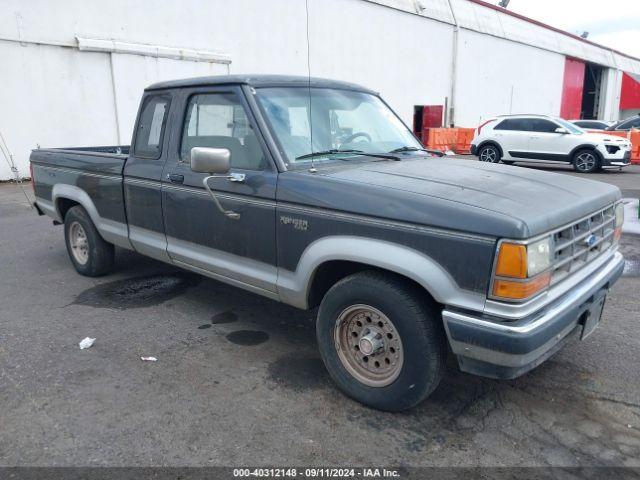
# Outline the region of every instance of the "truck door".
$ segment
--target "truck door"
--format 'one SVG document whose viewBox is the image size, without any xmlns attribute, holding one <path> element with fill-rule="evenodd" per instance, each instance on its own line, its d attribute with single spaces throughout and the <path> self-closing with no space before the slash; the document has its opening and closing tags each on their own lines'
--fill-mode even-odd
<svg viewBox="0 0 640 480">
<path fill-rule="evenodd" d="M 150 92 L 143 97 L 133 137 L 132 147 L 124 169 L 124 193 L 130 241 L 135 250 L 145 255 L 164 261 L 170 261 L 166 249 L 166 242 L 161 203 L 161 182 L 169 136 L 166 132 L 170 109 L 172 102 L 172 93 Z"/>
<path fill-rule="evenodd" d="M 167 251 L 173 262 L 231 282 L 247 288 L 275 294 L 277 273 L 275 234 L 275 199 L 277 171 L 254 121 L 241 87 L 226 87 L 183 90 L 181 94 L 179 113 L 182 125 L 176 129 L 165 168 L 162 192 L 163 213 L 167 239 Z M 225 148 L 229 150 L 232 178 L 223 177 L 209 178 L 208 184 L 224 209 L 234 211 L 239 216 L 228 216 L 221 212 L 202 183 L 207 174 L 193 172 L 190 167 L 190 154 L 193 147 Z"/>
</svg>

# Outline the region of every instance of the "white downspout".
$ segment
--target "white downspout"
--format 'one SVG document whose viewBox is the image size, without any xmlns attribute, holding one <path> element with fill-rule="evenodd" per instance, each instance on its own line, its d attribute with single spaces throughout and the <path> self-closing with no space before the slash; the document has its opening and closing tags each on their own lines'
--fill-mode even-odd
<svg viewBox="0 0 640 480">
<path fill-rule="evenodd" d="M 445 113 L 445 126 L 455 126 L 455 109 L 456 99 L 455 95 L 456 89 L 457 67 L 458 43 L 459 27 L 451 1 L 453 0 L 447 0 L 454 23 L 454 28 L 452 46 L 451 80 L 450 96 L 449 94 L 450 102 L 449 111 Z"/>
</svg>

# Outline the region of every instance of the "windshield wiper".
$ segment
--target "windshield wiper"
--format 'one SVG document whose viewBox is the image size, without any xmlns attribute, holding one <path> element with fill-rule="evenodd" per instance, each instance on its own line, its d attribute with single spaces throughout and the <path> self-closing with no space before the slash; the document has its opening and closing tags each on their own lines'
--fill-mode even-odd
<svg viewBox="0 0 640 480">
<path fill-rule="evenodd" d="M 373 153 L 365 152 L 361 150 L 347 149 L 343 150 L 337 149 L 332 149 L 323 151 L 314 152 L 296 157 L 296 160 L 298 160 L 320 156 L 324 156 L 328 155 L 346 153 L 352 153 L 356 154 L 360 156 L 368 156 L 393 160 L 397 161 L 401 160 L 399 157 L 385 153 Z"/>
<path fill-rule="evenodd" d="M 442 151 L 415 147 L 411 146 L 404 146 L 392 150 L 388 153 L 400 153 L 407 152 L 422 151 L 433 154 L 438 156 L 442 156 L 444 155 Z"/>
<path fill-rule="evenodd" d="M 329 150 L 314 152 L 296 157 L 296 160 L 302 160 L 300 159 L 310 158 L 318 156 L 323 156 L 335 154 L 346 153 L 365 153 L 361 150 L 347 149 L 343 150 L 337 149 L 331 149 Z"/>
</svg>

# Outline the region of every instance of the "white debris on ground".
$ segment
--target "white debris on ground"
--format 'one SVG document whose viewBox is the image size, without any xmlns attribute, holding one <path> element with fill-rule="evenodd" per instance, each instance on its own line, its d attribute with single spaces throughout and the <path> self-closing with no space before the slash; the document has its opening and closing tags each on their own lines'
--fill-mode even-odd
<svg viewBox="0 0 640 480">
<path fill-rule="evenodd" d="M 82 349 L 86 349 L 91 347 L 94 343 L 96 339 L 94 338 L 87 337 L 80 341 L 79 344 L 79 348 Z"/>
<path fill-rule="evenodd" d="M 157 358 L 152 356 L 146 357 L 141 356 L 140 359 L 143 361 L 157 362 Z"/>
<path fill-rule="evenodd" d="M 639 200 L 632 198 L 623 198 L 622 201 L 624 205 L 624 223 L 621 230 L 625 233 L 640 234 L 639 204 Z"/>
</svg>

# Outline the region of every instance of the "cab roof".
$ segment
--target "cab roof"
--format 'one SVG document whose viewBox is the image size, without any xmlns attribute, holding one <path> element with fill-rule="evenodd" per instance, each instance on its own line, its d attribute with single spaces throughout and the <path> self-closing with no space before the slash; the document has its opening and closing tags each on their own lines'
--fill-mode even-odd
<svg viewBox="0 0 640 480">
<path fill-rule="evenodd" d="M 148 86 L 145 91 L 164 89 L 208 86 L 227 85 L 246 85 L 258 88 L 263 87 L 303 87 L 310 86 L 316 88 L 329 88 L 358 91 L 376 94 L 378 93 L 356 84 L 340 81 L 314 77 L 300 76 L 275 75 L 245 74 L 243 75 L 225 75 L 198 77 L 167 81 L 156 83 Z"/>
</svg>

